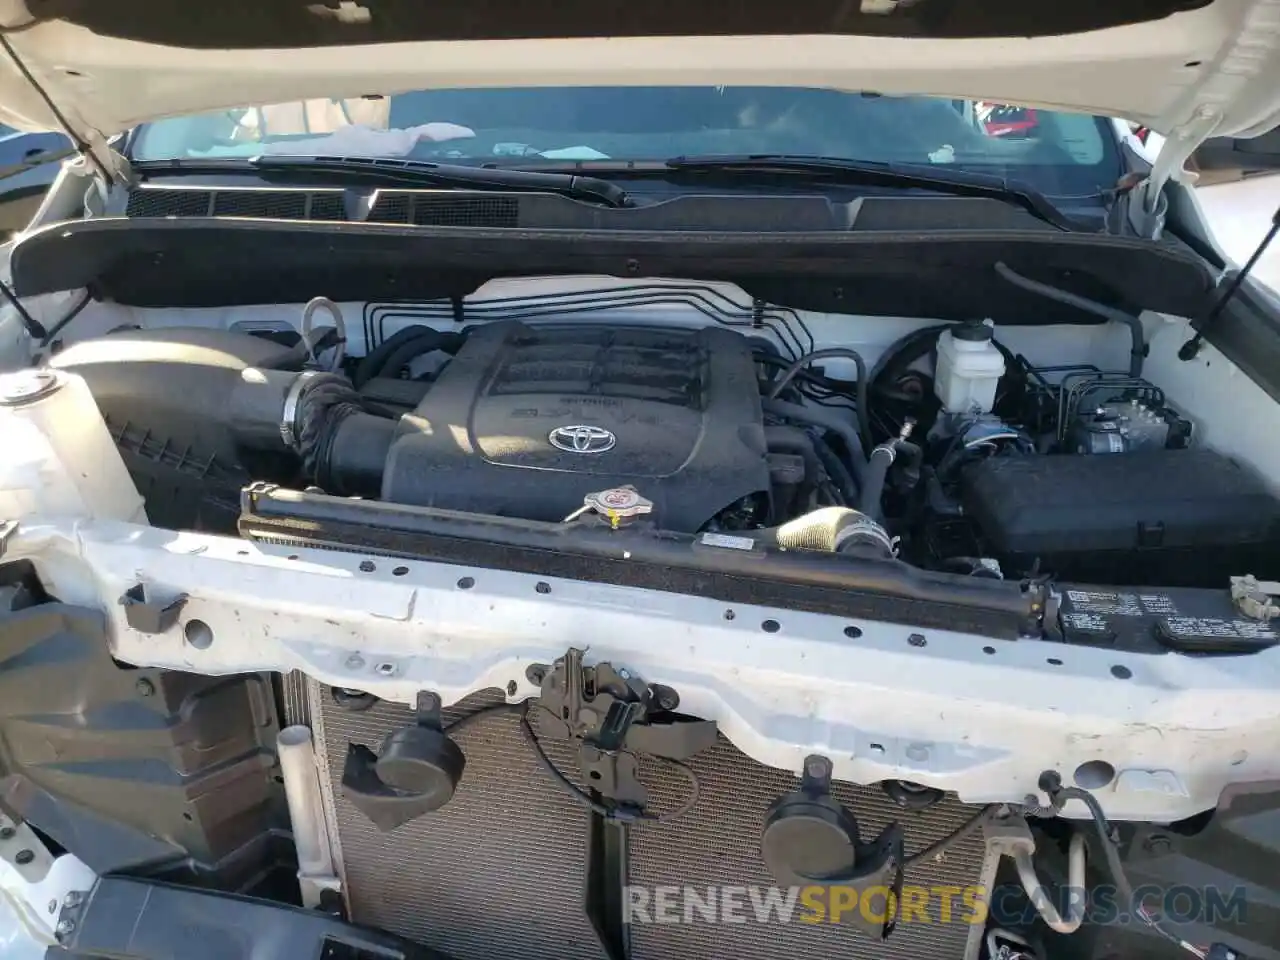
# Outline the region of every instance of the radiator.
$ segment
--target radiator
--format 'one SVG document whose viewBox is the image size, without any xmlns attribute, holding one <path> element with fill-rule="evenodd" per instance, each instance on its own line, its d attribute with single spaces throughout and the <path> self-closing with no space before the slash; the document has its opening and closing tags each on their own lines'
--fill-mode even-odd
<svg viewBox="0 0 1280 960">
<path fill-rule="evenodd" d="M 339 709 L 313 680 L 307 686 L 327 806 L 352 920 L 416 939 L 462 960 L 604 960 L 605 954 L 585 913 L 587 813 L 543 772 L 521 736 L 516 716 L 495 714 L 465 728 L 456 737 L 468 760 L 457 795 L 447 807 L 383 834 L 342 797 L 339 785 L 348 741 L 377 748 L 390 729 L 413 721 L 409 708 L 380 703 L 364 713 Z M 678 822 L 633 824 L 628 837 L 628 880 L 632 884 L 692 886 L 772 884 L 758 851 L 759 830 L 769 802 L 796 787 L 796 777 L 755 763 L 724 740 L 690 761 L 702 787 L 698 805 Z M 979 928 L 939 921 L 937 904 L 930 902 L 931 923 L 902 924 L 885 943 L 847 925 L 775 924 L 632 924 L 628 931 L 631 960 L 775 960 L 786 955 L 824 960 L 975 960 Z M 879 789 L 836 784 L 834 792 L 858 817 L 866 840 L 892 818 L 904 824 L 909 851 L 923 847 L 954 829 L 977 810 L 948 799 L 918 814 L 897 808 Z M 984 844 L 979 834 L 954 845 L 943 858 L 908 870 L 907 883 L 955 886 L 990 883 L 984 872 Z M 676 808 L 689 789 L 686 780 L 675 772 L 649 763 L 641 769 L 656 810 Z M 547 754 L 566 775 L 576 775 L 575 751 L 568 743 L 543 739 Z M 446 720 L 501 698 L 497 692 L 476 696 L 446 713 Z"/>
</svg>

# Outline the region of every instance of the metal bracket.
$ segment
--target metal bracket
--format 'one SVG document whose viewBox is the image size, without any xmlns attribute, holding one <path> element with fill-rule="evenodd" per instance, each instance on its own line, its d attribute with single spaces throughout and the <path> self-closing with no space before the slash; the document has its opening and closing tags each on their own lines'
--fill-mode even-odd
<svg viewBox="0 0 1280 960">
<path fill-rule="evenodd" d="M 71 854 L 54 857 L 41 839 L 26 823 L 0 812 L 0 900 L 6 900 L 13 911 L 13 921 L 42 946 L 51 946 L 60 941 L 63 935 L 74 930 L 74 914 L 67 914 L 79 906 L 96 879 L 88 867 Z"/>
<path fill-rule="evenodd" d="M 131 628 L 147 634 L 158 634 L 166 632 L 176 623 L 181 610 L 188 598 L 187 594 L 181 593 L 165 599 L 159 599 L 153 594 L 151 585 L 140 582 L 127 590 L 119 599 L 119 604 L 124 608 L 126 621 Z"/>
<path fill-rule="evenodd" d="M 1163 232 L 1168 203 L 1163 190 L 1169 181 L 1179 175 L 1194 152 L 1217 128 L 1223 118 L 1219 107 L 1205 105 L 1198 108 L 1190 120 L 1172 130 L 1162 145 L 1149 175 L 1134 187 L 1120 194 L 1112 213 L 1111 232 L 1123 235 L 1133 235 L 1146 239 L 1159 239 Z"/>
<path fill-rule="evenodd" d="M 542 729 L 553 739 L 580 739 L 579 766 L 586 783 L 602 796 L 622 806 L 644 809 L 649 796 L 638 775 L 637 754 L 683 761 L 714 744 L 717 737 L 716 723 L 676 715 L 680 697 L 671 687 L 647 683 L 607 662 L 585 667 L 582 650 L 572 648 L 542 673 L 541 692 L 538 704 Z"/>
<path fill-rule="evenodd" d="M 984 818 L 982 829 L 989 851 L 998 856 L 1013 857 L 1019 853 L 1034 854 L 1036 844 L 1028 823 L 1024 816 L 1016 812 L 1008 811 L 1004 815 L 992 814 Z"/>
</svg>

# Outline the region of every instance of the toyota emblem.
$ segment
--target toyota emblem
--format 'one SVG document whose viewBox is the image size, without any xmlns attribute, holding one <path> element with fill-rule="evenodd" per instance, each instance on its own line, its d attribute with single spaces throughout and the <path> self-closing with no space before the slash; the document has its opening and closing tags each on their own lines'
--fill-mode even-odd
<svg viewBox="0 0 1280 960">
<path fill-rule="evenodd" d="M 562 451 L 580 454 L 598 454 L 612 449 L 616 443 L 616 437 L 611 431 L 597 426 L 585 425 L 571 425 L 557 428 L 550 433 L 548 439 L 551 445 Z"/>
</svg>

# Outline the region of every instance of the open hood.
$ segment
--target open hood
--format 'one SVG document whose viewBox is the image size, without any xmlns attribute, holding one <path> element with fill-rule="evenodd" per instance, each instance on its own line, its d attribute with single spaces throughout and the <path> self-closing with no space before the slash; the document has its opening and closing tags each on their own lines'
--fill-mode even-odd
<svg viewBox="0 0 1280 960">
<path fill-rule="evenodd" d="M 538 5 L 519 0 L 166 0 L 0 0 L 0 121 L 25 130 L 69 126 L 90 145 L 144 121 L 172 115 L 311 97 L 388 93 L 431 87 L 660 84 L 797 85 L 977 99 L 1124 117 L 1164 133 L 1258 135 L 1280 123 L 1280 0 L 1073 0 L 1052 4 L 1005 0 L 761 0 L 735 4 L 566 0 Z"/>
</svg>

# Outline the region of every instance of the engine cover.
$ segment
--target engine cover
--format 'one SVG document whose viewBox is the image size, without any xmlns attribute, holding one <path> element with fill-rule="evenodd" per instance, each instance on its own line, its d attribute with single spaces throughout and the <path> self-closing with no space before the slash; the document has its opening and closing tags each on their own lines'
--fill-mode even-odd
<svg viewBox="0 0 1280 960">
<path fill-rule="evenodd" d="M 599 326 L 530 326 L 513 321 L 476 327 L 416 410 L 402 418 L 386 461 L 381 498 L 385 501 L 557 522 L 581 506 L 586 493 L 631 483 L 654 504 L 654 519 L 662 529 L 693 532 L 726 507 L 749 495 L 770 490 L 756 372 L 748 339 L 730 330 Z"/>
</svg>

